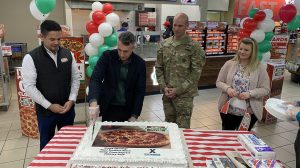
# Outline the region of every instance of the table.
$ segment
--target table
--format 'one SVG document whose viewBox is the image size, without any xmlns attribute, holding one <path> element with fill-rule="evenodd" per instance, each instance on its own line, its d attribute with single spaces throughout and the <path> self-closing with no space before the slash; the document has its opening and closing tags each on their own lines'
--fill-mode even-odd
<svg viewBox="0 0 300 168">
<path fill-rule="evenodd" d="M 206 167 L 206 159 L 211 160 L 211 157 L 216 156 L 225 156 L 225 151 L 233 151 L 238 150 L 242 155 L 246 157 L 250 157 L 250 153 L 237 141 L 237 134 L 253 134 L 253 132 L 243 131 L 216 131 L 210 130 L 188 129 L 182 129 L 184 139 L 185 139 L 192 163 L 195 168 Z M 72 155 L 84 134 L 87 128 L 88 127 L 82 126 L 68 126 L 61 128 L 51 140 L 45 147 L 30 164 L 28 168 L 65 168 L 68 161 L 72 156 Z"/>
</svg>

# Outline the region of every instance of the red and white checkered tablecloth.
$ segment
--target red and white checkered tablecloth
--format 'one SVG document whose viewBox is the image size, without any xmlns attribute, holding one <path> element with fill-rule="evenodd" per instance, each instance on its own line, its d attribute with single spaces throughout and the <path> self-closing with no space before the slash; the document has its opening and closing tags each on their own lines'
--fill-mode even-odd
<svg viewBox="0 0 300 168">
<path fill-rule="evenodd" d="M 225 151 L 233 151 L 237 150 L 241 152 L 242 155 L 250 157 L 250 155 L 237 140 L 237 134 L 251 134 L 251 132 L 243 131 L 214 131 L 194 129 L 183 129 L 183 134 L 187 144 L 188 151 L 189 151 L 192 163 L 195 168 L 206 167 L 206 160 L 211 160 L 211 157 L 216 156 L 225 156 Z M 84 134 L 87 128 L 88 127 L 82 126 L 66 126 L 61 129 L 52 139 L 30 164 L 28 168 L 65 168 L 68 161 L 72 156 L 72 155 Z"/>
</svg>

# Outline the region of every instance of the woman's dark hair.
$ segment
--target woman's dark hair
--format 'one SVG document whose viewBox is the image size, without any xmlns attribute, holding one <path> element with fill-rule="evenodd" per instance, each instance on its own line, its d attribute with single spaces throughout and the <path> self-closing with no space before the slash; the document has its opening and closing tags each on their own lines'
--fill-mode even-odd
<svg viewBox="0 0 300 168">
<path fill-rule="evenodd" d="M 62 31 L 62 29 L 60 25 L 56 22 L 52 20 L 46 20 L 41 24 L 40 28 L 41 30 L 41 34 L 45 36 L 49 33 L 47 32 L 54 31 Z"/>
</svg>

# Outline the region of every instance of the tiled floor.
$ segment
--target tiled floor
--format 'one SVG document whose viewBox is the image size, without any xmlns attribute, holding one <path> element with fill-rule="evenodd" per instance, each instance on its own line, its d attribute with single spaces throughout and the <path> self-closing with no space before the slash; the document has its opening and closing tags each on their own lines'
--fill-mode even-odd
<svg viewBox="0 0 300 168">
<path fill-rule="evenodd" d="M 8 111 L 0 111 L 0 147 L 1 151 L 0 156 L 0 168 L 25 168 L 37 154 L 39 150 L 39 141 L 36 139 L 32 139 L 22 136 L 20 129 L 20 123 L 14 81 L 12 78 L 12 85 L 13 95 L 11 101 L 11 105 Z M 295 168 L 295 153 L 293 147 L 293 143 L 295 139 L 298 128 L 297 122 L 285 122 L 279 121 L 276 123 L 267 125 L 262 123 L 258 123 L 254 130 L 257 134 L 261 138 L 272 147 L 274 148 L 277 154 L 277 159 L 281 160 L 288 168 Z M 200 96 L 196 97 L 194 102 L 195 106 L 192 118 L 191 127 L 193 128 L 217 130 L 221 128 L 221 123 L 219 115 L 216 109 L 216 103 L 220 90 L 214 89 L 199 90 Z M 139 120 L 152 121 L 164 121 L 163 106 L 162 107 L 161 95 L 152 95 L 150 96 L 146 96 L 142 113 Z M 293 83 L 290 80 L 290 75 L 287 71 L 285 78 L 282 95 L 282 99 L 291 101 L 300 99 L 300 88 L 299 84 Z M 85 114 L 84 110 L 85 104 L 77 104 L 77 112 L 76 121 L 85 121 Z"/>
</svg>

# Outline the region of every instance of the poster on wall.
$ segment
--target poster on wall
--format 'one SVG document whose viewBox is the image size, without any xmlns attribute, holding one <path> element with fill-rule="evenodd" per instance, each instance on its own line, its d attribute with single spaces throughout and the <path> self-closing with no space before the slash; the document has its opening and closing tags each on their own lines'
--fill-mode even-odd
<svg viewBox="0 0 300 168">
<path fill-rule="evenodd" d="M 20 120 L 22 136 L 23 135 L 33 138 L 38 138 L 38 126 L 36 113 L 35 108 L 35 102 L 26 94 L 24 89 L 23 84 L 21 73 L 21 67 L 17 67 L 15 68 L 16 80 L 16 84 L 18 100 L 19 108 Z"/>
<path fill-rule="evenodd" d="M 271 9 L 273 12 L 273 20 L 278 21 L 280 21 L 279 14 L 279 9 L 286 4 L 286 0 L 235 0 L 234 9 L 234 18 L 243 18 L 248 16 L 249 11 L 253 8 L 257 8 L 262 10 L 265 9 Z"/>
</svg>

